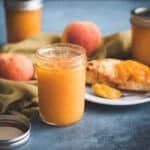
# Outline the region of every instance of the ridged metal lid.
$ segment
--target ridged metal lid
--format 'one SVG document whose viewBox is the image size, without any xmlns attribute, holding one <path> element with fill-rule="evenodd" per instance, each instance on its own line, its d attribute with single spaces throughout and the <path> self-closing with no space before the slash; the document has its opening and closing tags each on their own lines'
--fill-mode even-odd
<svg viewBox="0 0 150 150">
<path fill-rule="evenodd" d="M 136 8 L 131 11 L 131 22 L 140 26 L 150 27 L 150 7 L 139 7 L 141 8 Z"/>
<path fill-rule="evenodd" d="M 4 0 L 4 5 L 5 9 L 10 10 L 34 10 L 42 8 L 42 0 Z"/>
<path fill-rule="evenodd" d="M 3 140 L 1 134 L 0 145 L 0 150 L 9 149 L 17 147 L 27 142 L 30 136 L 31 125 L 29 121 L 23 118 L 20 118 L 16 116 L 12 115 L 0 115 L 0 127 L 4 128 L 6 127 L 15 128 L 21 131 L 21 135 L 20 133 L 19 135 L 14 137 L 15 138 L 10 138 L 6 139 L 6 136 Z"/>
</svg>

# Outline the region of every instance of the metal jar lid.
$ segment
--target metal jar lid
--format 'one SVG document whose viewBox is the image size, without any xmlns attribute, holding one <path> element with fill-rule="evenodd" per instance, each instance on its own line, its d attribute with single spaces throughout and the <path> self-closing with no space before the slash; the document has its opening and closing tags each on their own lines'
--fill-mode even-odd
<svg viewBox="0 0 150 150">
<path fill-rule="evenodd" d="M 42 0 L 4 0 L 4 5 L 5 9 L 10 10 L 36 10 L 42 8 Z"/>
<path fill-rule="evenodd" d="M 141 8 L 136 8 L 131 11 L 131 23 L 139 25 L 139 26 L 150 27 L 150 7 L 139 7 Z"/>
<path fill-rule="evenodd" d="M 21 134 L 12 138 L 6 138 L 6 136 L 3 140 L 2 136 L 3 136 L 1 132 L 0 146 L 0 150 L 9 149 L 14 148 L 20 146 L 28 141 L 28 140 L 30 136 L 31 125 L 29 121 L 27 119 L 16 117 L 18 116 L 10 115 L 0 115 L 0 129 L 2 126 L 2 129 L 5 128 L 9 129 L 8 128 L 8 127 L 13 129 L 13 128 L 21 131 Z M 14 131 L 16 131 L 15 129 Z M 7 131 L 8 133 L 8 130 Z"/>
</svg>

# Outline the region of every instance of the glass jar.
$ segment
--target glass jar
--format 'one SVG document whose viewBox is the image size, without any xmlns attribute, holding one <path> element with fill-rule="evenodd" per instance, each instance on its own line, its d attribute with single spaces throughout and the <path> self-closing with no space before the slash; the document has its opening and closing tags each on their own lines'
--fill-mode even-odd
<svg viewBox="0 0 150 150">
<path fill-rule="evenodd" d="M 5 10 L 6 14 L 6 24 L 7 36 L 8 42 L 17 42 L 25 39 L 31 36 L 40 32 L 41 30 L 41 22 L 42 4 L 42 0 L 5 0 L 4 3 Z"/>
<path fill-rule="evenodd" d="M 132 9 L 131 15 L 132 33 L 132 50 L 133 58 L 138 61 L 140 61 L 140 62 L 150 66 L 150 7 L 143 7 L 141 8 L 137 8 L 133 10 Z"/>
<path fill-rule="evenodd" d="M 42 119 L 47 124 L 60 126 L 63 125 L 69 125 L 76 122 L 80 120 L 83 114 L 84 110 L 84 106 L 85 100 L 84 101 L 85 90 L 86 58 L 85 50 L 81 47 L 71 44 L 65 44 L 59 43 L 61 44 L 53 44 L 47 47 L 39 49 L 36 54 L 36 68 L 38 80 L 39 103 L 39 112 Z"/>
</svg>

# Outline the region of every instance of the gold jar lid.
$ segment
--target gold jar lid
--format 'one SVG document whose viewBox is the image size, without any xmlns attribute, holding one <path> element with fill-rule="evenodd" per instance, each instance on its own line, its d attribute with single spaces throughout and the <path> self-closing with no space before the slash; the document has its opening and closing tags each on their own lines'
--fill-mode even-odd
<svg viewBox="0 0 150 150">
<path fill-rule="evenodd" d="M 4 5 L 5 9 L 10 10 L 36 10 L 42 8 L 42 0 L 5 0 L 4 3 Z"/>
<path fill-rule="evenodd" d="M 136 24 L 140 26 L 150 27 L 150 7 L 139 7 L 141 8 L 136 8 L 131 11 L 131 23 Z"/>
</svg>

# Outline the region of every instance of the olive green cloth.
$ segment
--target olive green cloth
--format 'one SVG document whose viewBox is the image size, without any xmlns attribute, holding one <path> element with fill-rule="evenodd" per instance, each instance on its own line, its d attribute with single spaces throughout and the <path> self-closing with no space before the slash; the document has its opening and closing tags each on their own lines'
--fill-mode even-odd
<svg viewBox="0 0 150 150">
<path fill-rule="evenodd" d="M 16 43 L 10 43 L 6 44 L 1 48 L 2 52 L 20 53 L 24 54 L 28 56 L 33 60 L 36 50 L 49 44 L 53 43 L 57 43 L 61 41 L 61 36 L 59 34 L 42 32 L 38 34 L 23 41 Z"/>
<path fill-rule="evenodd" d="M 8 113 L 11 114 L 18 115 L 24 117 L 28 117 L 26 118 L 31 119 L 37 111 L 38 109 L 38 105 L 37 88 L 37 82 L 38 81 L 34 80 L 23 82 L 12 81 L 10 80 L 0 79 L 0 114 Z"/>
<path fill-rule="evenodd" d="M 7 80 L 3 79 L 0 79 L 0 114 L 4 114 L 6 113 L 18 115 L 24 117 L 31 119 L 38 110 L 37 81 L 38 80 L 33 80 L 24 82 Z M 131 35 L 130 31 L 124 31 L 126 32 L 121 32 L 110 35 L 104 36 L 102 46 L 98 48 L 97 52 L 88 58 L 91 59 L 108 57 L 121 58 L 129 58 L 131 53 L 130 54 L 131 40 Z M 61 35 L 57 34 L 45 33 L 41 33 L 37 35 L 20 42 L 11 44 L 6 44 L 1 48 L 1 52 L 7 52 L 11 53 L 15 52 L 16 53 L 20 53 L 24 54 L 28 56 L 33 60 L 33 56 L 35 55 L 36 50 L 42 47 L 51 43 L 61 42 Z"/>
<path fill-rule="evenodd" d="M 99 47 L 97 51 L 93 55 L 89 57 L 90 60 L 93 59 L 108 57 L 109 58 L 128 59 L 132 58 L 131 57 L 131 32 L 130 30 L 128 31 L 124 31 L 116 33 L 109 35 L 104 36 L 103 41 L 103 42 L 102 46 Z"/>
<path fill-rule="evenodd" d="M 92 59 L 108 57 L 113 58 L 127 59 L 131 57 L 131 31 L 129 30 L 130 31 L 125 31 L 112 34 L 104 36 L 103 39 L 103 43 L 92 56 L 89 57 L 90 61 Z M 59 34 L 45 33 L 43 32 L 39 34 L 20 42 L 13 44 L 6 44 L 1 48 L 2 52 L 9 52 L 22 53 L 26 55 L 27 55 L 33 59 L 34 53 L 35 55 L 36 50 L 42 47 L 51 43 L 56 43 L 61 42 L 61 35 Z"/>
</svg>

